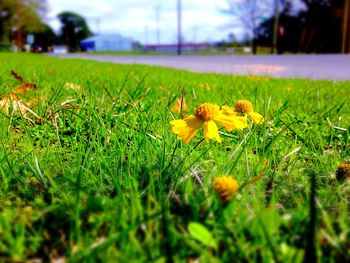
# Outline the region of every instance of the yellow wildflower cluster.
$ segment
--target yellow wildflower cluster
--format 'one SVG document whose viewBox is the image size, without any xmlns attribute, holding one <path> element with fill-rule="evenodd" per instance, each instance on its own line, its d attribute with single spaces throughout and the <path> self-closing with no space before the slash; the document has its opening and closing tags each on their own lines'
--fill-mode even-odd
<svg viewBox="0 0 350 263">
<path fill-rule="evenodd" d="M 230 176 L 221 175 L 223 176 L 219 176 L 214 180 L 213 185 L 213 187 L 215 191 L 220 198 L 223 203 L 226 203 L 230 201 L 236 194 L 238 190 L 239 186 L 237 180 Z"/>
<path fill-rule="evenodd" d="M 263 117 L 258 113 L 254 112 L 252 104 L 247 100 L 240 100 L 233 106 L 235 107 L 224 106 L 220 108 L 218 105 L 210 103 L 204 103 L 197 107 L 193 115 L 191 115 L 183 119 L 174 120 L 169 123 L 174 127 L 172 129 L 174 133 L 178 135 L 178 140 L 183 140 L 186 144 L 189 143 L 201 127 L 204 127 L 204 137 L 207 143 L 208 143 L 210 139 L 213 139 L 220 143 L 222 141 L 219 135 L 217 124 L 224 126 L 229 132 L 238 129 L 245 129 L 248 125 L 246 120 L 252 120 L 256 124 L 262 124 L 264 121 Z"/>
</svg>

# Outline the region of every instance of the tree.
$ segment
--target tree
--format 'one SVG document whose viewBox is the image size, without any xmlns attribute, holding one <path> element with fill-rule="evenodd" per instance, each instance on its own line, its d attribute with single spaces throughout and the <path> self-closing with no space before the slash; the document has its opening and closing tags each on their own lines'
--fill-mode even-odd
<svg viewBox="0 0 350 263">
<path fill-rule="evenodd" d="M 60 42 L 60 40 L 56 35 L 50 26 L 46 24 L 44 24 L 44 30 L 34 33 L 34 41 L 33 45 L 42 47 L 43 51 L 49 51 L 53 44 L 56 44 Z"/>
<path fill-rule="evenodd" d="M 44 25 L 42 21 L 46 11 L 47 5 L 46 0 L 0 0 L 0 41 L 3 43 L 7 43 L 11 41 L 15 41 L 19 49 L 21 49 L 23 45 L 24 41 L 24 37 L 26 33 L 38 32 L 44 29 Z"/>
<path fill-rule="evenodd" d="M 282 53 L 286 51 L 291 52 L 320 53 L 337 53 L 342 50 L 341 41 L 344 36 L 342 36 L 342 25 L 349 21 L 344 21 L 344 0 L 303 0 L 305 8 L 296 13 L 291 12 L 293 1 L 287 1 L 280 15 L 279 28 L 279 32 L 277 44 L 278 53 Z M 258 43 L 264 45 L 269 45 L 266 43 L 272 43 L 274 17 L 273 16 L 261 23 L 258 29 Z"/>
<path fill-rule="evenodd" d="M 262 22 L 259 26 L 257 30 L 257 44 L 263 46 L 268 47 L 270 46 L 272 52 L 276 48 L 278 53 L 282 53 L 285 51 L 293 52 L 297 52 L 298 50 L 301 31 L 302 23 L 297 15 L 292 15 L 292 5 L 290 1 L 288 1 L 279 5 L 284 9 L 277 15 L 279 16 L 277 26 L 275 16 L 270 17 Z"/>
<path fill-rule="evenodd" d="M 300 43 L 302 52 L 332 53 L 341 51 L 341 36 L 342 16 L 339 16 L 339 13 L 343 12 L 343 6 L 344 0 L 302 0 L 307 8 L 299 14 L 299 18 L 303 23 L 303 28 Z"/>
<path fill-rule="evenodd" d="M 85 38 L 90 36 L 92 34 L 84 18 L 81 16 L 75 13 L 66 11 L 59 14 L 58 17 L 61 23 L 61 34 L 60 36 L 63 42 L 67 45 L 69 50 L 74 52 L 75 51 L 79 50 L 79 45 L 81 40 Z"/>
<path fill-rule="evenodd" d="M 242 28 L 249 36 L 251 40 L 253 54 L 256 54 L 257 46 L 257 41 L 258 28 L 262 21 L 267 17 L 271 17 L 272 12 L 273 10 L 271 8 L 272 4 L 271 0 L 227 0 L 227 8 L 224 9 L 223 12 L 231 16 L 233 21 L 232 25 L 236 27 Z"/>
</svg>

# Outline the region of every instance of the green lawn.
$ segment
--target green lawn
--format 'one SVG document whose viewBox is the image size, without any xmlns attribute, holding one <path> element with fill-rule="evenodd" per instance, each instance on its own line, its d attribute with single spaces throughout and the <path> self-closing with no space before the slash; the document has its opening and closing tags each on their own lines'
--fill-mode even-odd
<svg viewBox="0 0 350 263">
<path fill-rule="evenodd" d="M 350 182 L 336 175 L 337 166 L 350 161 L 350 82 L 339 82 L 265 78 L 194 73 L 157 67 L 137 66 L 51 58 L 41 55 L 0 54 L 0 89 L 2 110 L 0 116 L 0 262 L 21 261 L 40 258 L 45 262 L 54 259 L 66 259 L 73 262 L 190 262 L 198 259 L 202 262 L 301 262 L 305 259 L 310 263 L 314 256 L 323 262 L 344 262 L 350 260 Z M 178 113 L 171 113 L 170 108 L 183 93 L 185 97 L 190 115 L 197 106 L 205 102 L 232 106 L 239 98 L 252 101 L 255 111 L 264 115 L 265 123 L 230 132 L 220 128 L 221 144 L 212 140 L 206 144 L 201 130 L 188 145 L 176 139 L 169 121 L 181 118 Z M 212 187 L 215 178 L 221 175 L 232 175 L 242 187 L 228 204 L 223 205 Z M 8 100 L 9 96 L 20 83 L 11 76 L 12 69 L 27 82 L 36 83 L 37 89 L 17 95 L 22 101 Z M 28 110 L 17 110 L 26 101 Z"/>
</svg>

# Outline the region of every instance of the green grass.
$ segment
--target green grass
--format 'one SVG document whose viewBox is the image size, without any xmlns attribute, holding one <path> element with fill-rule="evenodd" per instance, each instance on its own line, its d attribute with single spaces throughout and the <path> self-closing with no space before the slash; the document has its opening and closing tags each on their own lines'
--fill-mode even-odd
<svg viewBox="0 0 350 263">
<path fill-rule="evenodd" d="M 324 262 L 343 262 L 350 261 L 349 182 L 336 179 L 336 169 L 340 164 L 350 160 L 349 134 L 350 130 L 350 82 L 343 82 L 258 78 L 193 73 L 156 67 L 102 63 L 78 60 L 65 60 L 36 55 L 0 54 L 0 95 L 9 94 L 18 83 L 10 74 L 13 69 L 27 81 L 37 83 L 38 89 L 18 96 L 25 102 L 37 97 L 38 103 L 31 106 L 37 117 L 30 113 L 22 114 L 10 108 L 8 113 L 2 111 L 0 117 L 0 262 L 21 261 L 40 258 L 44 262 L 63 257 L 71 262 L 186 262 L 200 258 L 201 262 L 272 262 L 298 262 L 315 259 Z M 222 144 L 203 141 L 201 132 L 187 145 L 177 140 L 168 121 L 180 117 L 168 109 L 183 91 L 191 113 L 200 103 L 211 102 L 220 105 L 232 105 L 239 99 L 248 99 L 265 118 L 264 125 L 230 133 L 221 129 Z M 228 205 L 223 206 L 211 187 L 214 177 L 229 173 L 243 186 Z M 72 83 L 81 86 L 79 90 L 68 89 L 66 83 Z"/>
</svg>

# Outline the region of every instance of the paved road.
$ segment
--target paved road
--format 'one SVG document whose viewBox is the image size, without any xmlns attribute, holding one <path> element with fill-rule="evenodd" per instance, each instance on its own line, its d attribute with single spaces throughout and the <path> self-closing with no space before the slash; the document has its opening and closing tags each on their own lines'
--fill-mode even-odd
<svg viewBox="0 0 350 263">
<path fill-rule="evenodd" d="M 71 58 L 88 59 L 98 61 L 126 64 L 137 64 L 154 65 L 188 70 L 198 72 L 208 72 L 224 74 L 257 75 L 265 75 L 284 78 L 305 78 L 318 79 L 341 80 L 350 80 L 350 55 L 260 55 L 256 56 L 250 55 L 186 55 L 182 56 L 170 55 L 149 56 L 131 55 L 125 55 L 121 56 L 113 55 L 68 54 L 63 55 L 53 55 L 58 57 Z"/>
</svg>

